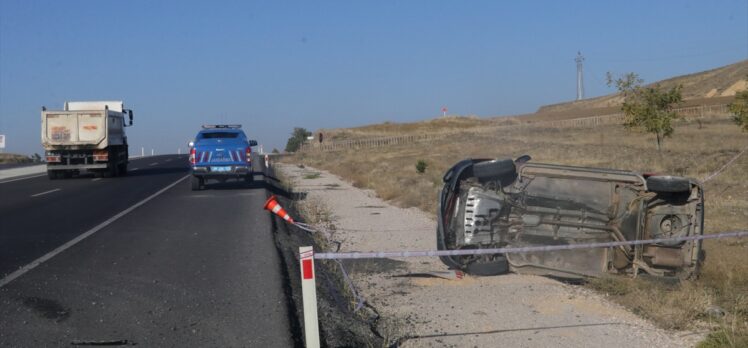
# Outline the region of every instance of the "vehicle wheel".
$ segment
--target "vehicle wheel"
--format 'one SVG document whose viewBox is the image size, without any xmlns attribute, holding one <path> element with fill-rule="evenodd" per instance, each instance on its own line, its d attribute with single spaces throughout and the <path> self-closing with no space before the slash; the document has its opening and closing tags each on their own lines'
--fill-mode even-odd
<svg viewBox="0 0 748 348">
<path fill-rule="evenodd" d="M 204 180 L 200 177 L 194 176 L 192 176 L 191 181 L 191 187 L 193 191 L 196 191 L 201 190 L 204 184 Z"/>
<path fill-rule="evenodd" d="M 647 189 L 652 192 L 665 193 L 673 193 L 690 192 L 691 188 L 690 180 L 686 178 L 674 176 L 651 176 L 646 179 Z"/>
<path fill-rule="evenodd" d="M 60 172 L 56 171 L 48 170 L 47 172 L 49 180 L 56 180 L 60 178 L 59 173 Z"/>
<path fill-rule="evenodd" d="M 473 175 L 479 179 L 498 179 L 509 174 L 515 174 L 516 169 L 514 161 L 510 159 L 497 159 L 478 163 L 473 165 Z"/>
<path fill-rule="evenodd" d="M 102 170 L 102 177 L 106 178 L 110 178 L 116 175 L 116 166 L 115 166 L 110 163 L 111 164 L 108 164 L 106 169 Z"/>
<path fill-rule="evenodd" d="M 254 180 L 254 174 L 249 174 L 244 177 L 244 178 L 245 183 L 252 184 Z"/>
<path fill-rule="evenodd" d="M 464 268 L 465 272 L 472 275 L 485 276 L 490 276 L 504 274 L 508 272 L 509 268 L 508 262 L 505 256 L 501 255 L 496 257 L 493 261 L 485 263 L 479 263 L 477 262 L 469 264 Z"/>
<path fill-rule="evenodd" d="M 118 166 L 118 171 L 120 176 L 124 176 L 127 175 L 127 164 L 126 162 L 119 165 Z"/>
</svg>

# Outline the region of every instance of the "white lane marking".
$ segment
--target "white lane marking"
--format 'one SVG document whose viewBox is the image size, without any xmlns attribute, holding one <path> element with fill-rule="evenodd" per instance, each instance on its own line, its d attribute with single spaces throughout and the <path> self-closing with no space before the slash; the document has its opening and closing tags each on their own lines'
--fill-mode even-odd
<svg viewBox="0 0 748 348">
<path fill-rule="evenodd" d="M 100 178 L 95 178 L 90 181 L 97 181 L 102 179 Z"/>
<path fill-rule="evenodd" d="M 133 172 L 131 171 L 136 171 L 140 168 L 135 168 L 128 170 L 130 171 Z"/>
<path fill-rule="evenodd" d="M 0 184 L 23 180 L 33 178 L 44 176 L 48 175 L 46 174 L 38 174 L 40 175 L 36 175 L 19 178 L 10 180 L 2 181 L 0 181 Z"/>
<path fill-rule="evenodd" d="M 154 163 L 149 164 L 149 166 L 154 166 L 158 164 L 158 162 L 154 162 Z"/>
<path fill-rule="evenodd" d="M 139 207 L 173 187 L 192 175 L 186 175 L 139 202 L 117 214 L 91 229 L 64 244 L 30 263 L 22 267 L 0 280 L 0 288 L 8 284 L 17 278 L 32 270 L 60 253 L 73 246 L 119 219 Z"/>
<path fill-rule="evenodd" d="M 40 196 L 54 192 L 62 190 L 60 188 L 56 188 L 56 189 L 51 190 L 35 194 L 31 195 L 31 197 L 36 197 Z"/>
</svg>

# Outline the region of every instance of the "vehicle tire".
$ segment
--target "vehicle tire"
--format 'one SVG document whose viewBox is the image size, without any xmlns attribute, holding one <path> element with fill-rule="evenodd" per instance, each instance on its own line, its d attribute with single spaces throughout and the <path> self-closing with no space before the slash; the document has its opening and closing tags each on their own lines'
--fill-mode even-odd
<svg viewBox="0 0 748 348">
<path fill-rule="evenodd" d="M 203 179 L 197 176 L 192 176 L 191 181 L 191 187 L 192 191 L 196 191 L 201 190 L 204 183 Z"/>
<path fill-rule="evenodd" d="M 651 176 L 646 179 L 647 189 L 652 192 L 663 193 L 675 193 L 690 192 L 691 188 L 691 183 L 689 179 L 675 176 Z"/>
<path fill-rule="evenodd" d="M 59 172 L 58 171 L 48 170 L 47 173 L 49 179 L 52 180 L 56 180 L 60 178 Z"/>
<path fill-rule="evenodd" d="M 125 162 L 126 163 L 120 163 L 122 164 L 118 165 L 118 171 L 120 176 L 126 176 L 127 174 L 127 165 L 129 165 Z"/>
<path fill-rule="evenodd" d="M 244 177 L 244 179 L 245 183 L 250 184 L 254 182 L 254 174 L 250 174 L 252 173 L 248 174 Z"/>
<path fill-rule="evenodd" d="M 116 175 L 116 166 L 111 163 L 109 163 L 106 168 L 101 171 L 102 177 L 106 178 L 110 178 Z"/>
<path fill-rule="evenodd" d="M 486 161 L 474 164 L 473 167 L 473 175 L 479 179 L 498 179 L 507 175 L 516 173 L 516 169 L 514 161 L 510 159 L 495 159 L 497 160 Z"/>
<path fill-rule="evenodd" d="M 467 265 L 464 269 L 465 272 L 472 275 L 483 276 L 492 276 L 496 275 L 505 274 L 509 271 L 509 265 L 507 260 L 505 256 L 501 255 L 496 257 L 493 261 L 485 263 L 472 263 Z"/>
</svg>

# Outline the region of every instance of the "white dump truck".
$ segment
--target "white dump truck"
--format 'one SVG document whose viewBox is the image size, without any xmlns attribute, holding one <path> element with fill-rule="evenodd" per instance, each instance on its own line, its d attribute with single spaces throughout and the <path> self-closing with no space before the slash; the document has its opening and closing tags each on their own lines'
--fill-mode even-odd
<svg viewBox="0 0 748 348">
<path fill-rule="evenodd" d="M 41 141 L 46 152 L 47 172 L 50 179 L 68 178 L 83 171 L 91 172 L 98 177 L 110 177 L 126 174 L 128 161 L 128 145 L 124 127 L 132 126 L 133 120 L 132 110 L 124 109 L 123 101 L 89 101 L 85 102 L 66 102 L 63 110 L 48 110 L 42 106 L 42 118 Z"/>
</svg>

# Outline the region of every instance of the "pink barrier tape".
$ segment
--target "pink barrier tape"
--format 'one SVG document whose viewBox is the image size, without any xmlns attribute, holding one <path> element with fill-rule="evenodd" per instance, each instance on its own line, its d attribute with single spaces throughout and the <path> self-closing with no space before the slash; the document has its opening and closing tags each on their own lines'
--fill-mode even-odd
<svg viewBox="0 0 748 348">
<path fill-rule="evenodd" d="M 357 252 L 335 253 L 314 253 L 314 259 L 351 259 L 374 258 L 396 258 L 419 257 L 450 256 L 493 254 L 522 253 L 595 248 L 605 248 L 634 245 L 655 244 L 665 242 L 678 242 L 702 240 L 708 239 L 737 238 L 748 237 L 748 231 L 735 231 L 715 234 L 680 237 L 629 241 L 592 243 L 582 244 L 560 245 L 536 246 L 504 248 L 478 249 L 452 250 L 410 251 L 388 252 Z"/>
</svg>

